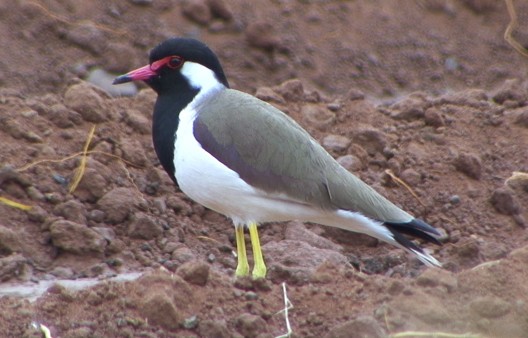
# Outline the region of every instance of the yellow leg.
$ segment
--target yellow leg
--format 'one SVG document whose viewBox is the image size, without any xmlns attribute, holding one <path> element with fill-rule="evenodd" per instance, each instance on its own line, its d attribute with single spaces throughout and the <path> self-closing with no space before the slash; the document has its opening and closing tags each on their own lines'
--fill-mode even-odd
<svg viewBox="0 0 528 338">
<path fill-rule="evenodd" d="M 259 237 L 257 228 L 257 224 L 253 222 L 249 224 L 249 229 L 253 252 L 254 262 L 254 266 L 253 270 L 252 275 L 254 279 L 265 278 L 267 270 L 263 257 L 261 249 Z"/>
<path fill-rule="evenodd" d="M 235 226 L 236 235 L 237 255 L 238 260 L 237 267 L 235 273 L 235 277 L 244 277 L 249 275 L 249 266 L 247 258 L 244 234 L 244 226 Z"/>
</svg>

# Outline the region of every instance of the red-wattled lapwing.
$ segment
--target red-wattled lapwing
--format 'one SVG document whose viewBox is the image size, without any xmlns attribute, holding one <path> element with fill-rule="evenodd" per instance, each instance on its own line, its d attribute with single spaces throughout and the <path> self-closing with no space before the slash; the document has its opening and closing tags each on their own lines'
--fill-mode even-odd
<svg viewBox="0 0 528 338">
<path fill-rule="evenodd" d="M 249 271 L 244 238 L 244 227 L 248 227 L 254 255 L 253 278 L 265 278 L 266 268 L 260 247 L 257 224 L 265 222 L 296 220 L 317 223 L 366 234 L 399 247 L 417 256 L 419 260 L 430 266 L 441 266 L 436 259 L 401 234 L 409 235 L 438 244 L 439 232 L 423 221 L 402 210 L 337 163 L 308 133 L 291 118 L 271 105 L 243 92 L 231 89 L 217 57 L 205 44 L 194 39 L 182 38 L 170 38 L 150 51 L 150 64 L 116 78 L 114 84 L 143 80 L 158 93 L 153 116 L 153 139 L 155 150 L 163 167 L 182 191 L 195 201 L 232 219 L 235 226 L 238 261 L 236 276 L 247 276 Z"/>
</svg>

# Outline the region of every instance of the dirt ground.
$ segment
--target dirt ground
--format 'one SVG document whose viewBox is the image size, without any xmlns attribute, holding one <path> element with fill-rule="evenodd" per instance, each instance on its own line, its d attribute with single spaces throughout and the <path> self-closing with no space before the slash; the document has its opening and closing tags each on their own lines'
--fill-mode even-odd
<svg viewBox="0 0 528 338">
<path fill-rule="evenodd" d="M 439 332 L 485 337 L 528 337 L 528 180 L 513 172 L 528 173 L 528 60 L 512 48 L 502 37 L 511 17 L 502 1 L 349 1 L 131 0 L 127 1 L 21 0 L 0 2 L 0 197 L 32 207 L 28 210 L 0 202 L 0 337 L 41 337 L 33 325 L 44 324 L 54 337 L 274 337 L 286 334 L 283 285 L 293 306 L 287 313 L 294 337 L 384 337 L 410 331 Z M 155 94 L 149 88 L 129 88 L 129 96 L 116 96 L 103 71 L 114 76 L 146 64 L 149 50 L 168 36 L 196 36 L 218 53 L 232 87 L 254 94 L 290 114 L 350 170 L 405 209 L 443 231 L 443 246 L 427 246 L 445 269 L 429 269 L 400 250 L 365 236 L 312 224 L 265 224 L 259 229 L 269 271 L 266 281 L 235 280 L 234 233 L 231 221 L 192 202 L 175 187 L 159 165 L 151 144 L 150 123 Z M 519 24 L 512 35 L 522 45 L 528 45 L 528 3 L 514 2 Z M 85 169 L 76 190 L 68 192 L 82 163 Z M 390 173 L 407 183 L 409 189 L 392 178 Z M 91 280 L 100 282 L 95 286 L 80 288 Z M 140 277 L 122 281 L 136 272 Z M 87 157 L 81 156 L 88 140 Z"/>
</svg>

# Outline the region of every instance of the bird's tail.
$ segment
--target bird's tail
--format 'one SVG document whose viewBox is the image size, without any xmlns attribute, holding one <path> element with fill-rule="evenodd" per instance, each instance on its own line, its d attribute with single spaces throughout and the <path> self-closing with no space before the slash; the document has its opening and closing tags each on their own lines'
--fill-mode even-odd
<svg viewBox="0 0 528 338">
<path fill-rule="evenodd" d="M 418 259 L 428 266 L 433 266 L 440 267 L 442 266 L 440 262 L 426 252 L 420 247 L 405 237 L 403 234 L 409 235 L 438 245 L 441 245 L 437 238 L 440 234 L 436 229 L 430 226 L 430 225 L 419 219 L 414 219 L 409 222 L 401 223 L 386 222 L 382 224 L 391 232 L 394 239 L 398 245 L 407 251 L 417 256 Z"/>
</svg>

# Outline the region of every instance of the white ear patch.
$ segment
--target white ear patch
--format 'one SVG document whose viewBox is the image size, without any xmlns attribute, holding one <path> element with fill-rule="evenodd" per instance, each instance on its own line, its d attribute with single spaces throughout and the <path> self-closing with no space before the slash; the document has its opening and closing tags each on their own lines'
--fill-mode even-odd
<svg viewBox="0 0 528 338">
<path fill-rule="evenodd" d="M 199 89 L 204 92 L 207 92 L 213 88 L 221 84 L 216 78 L 214 72 L 208 68 L 200 64 L 193 62 L 188 61 L 184 63 L 181 69 L 181 74 L 187 78 L 191 86 L 196 89 Z"/>
</svg>

